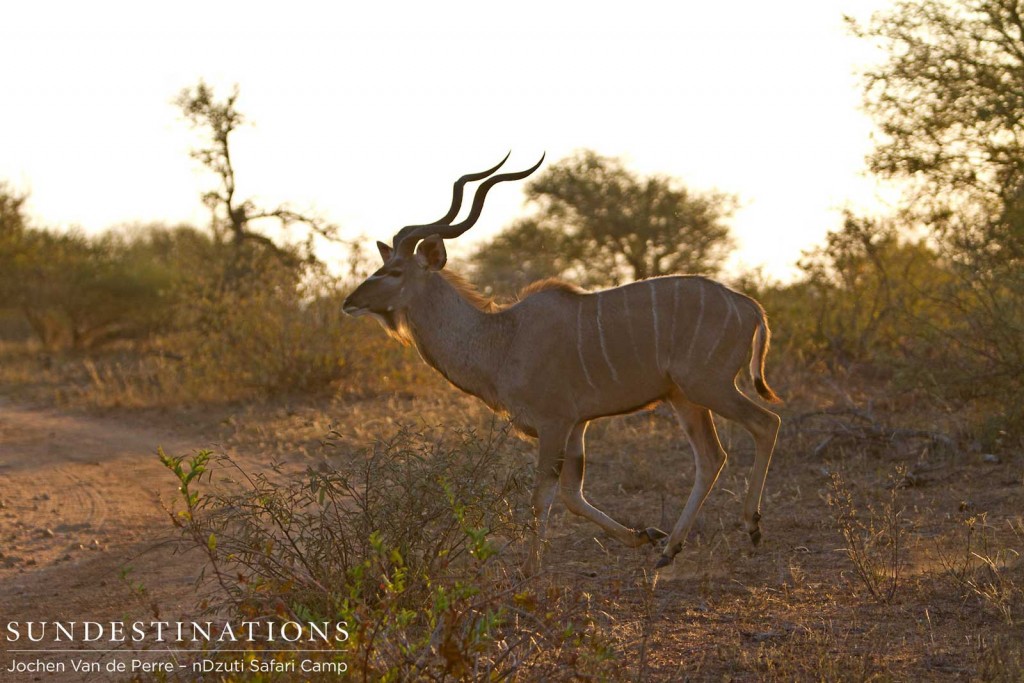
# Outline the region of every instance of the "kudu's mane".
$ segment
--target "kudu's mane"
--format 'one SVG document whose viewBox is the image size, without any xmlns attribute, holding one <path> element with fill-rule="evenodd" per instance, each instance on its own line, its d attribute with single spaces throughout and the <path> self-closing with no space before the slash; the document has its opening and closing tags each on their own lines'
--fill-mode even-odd
<svg viewBox="0 0 1024 683">
<path fill-rule="evenodd" d="M 463 276 L 453 271 L 443 270 L 437 272 L 446 283 L 450 285 L 462 299 L 478 310 L 487 313 L 497 313 L 512 306 L 531 295 L 546 291 L 555 290 L 572 295 L 586 294 L 584 290 L 575 285 L 556 278 L 547 278 L 532 283 L 521 289 L 513 299 L 507 302 L 500 302 L 480 291 L 476 286 Z M 406 346 L 416 344 L 406 312 L 397 310 L 381 318 L 386 334 Z"/>
<path fill-rule="evenodd" d="M 582 294 L 587 292 L 573 284 L 553 277 L 536 281 L 520 289 L 510 301 L 501 302 L 490 296 L 485 295 L 476 286 L 463 276 L 455 272 L 447 270 L 442 270 L 438 272 L 448 284 L 452 286 L 461 297 L 480 311 L 491 313 L 499 312 L 532 295 L 545 291 L 556 290 L 571 294 Z"/>
<path fill-rule="evenodd" d="M 551 277 L 536 281 L 522 288 L 516 295 L 515 300 L 520 301 L 531 295 L 544 291 L 553 290 L 557 290 L 572 294 L 583 294 L 587 292 L 576 285 L 554 277 Z"/>
<path fill-rule="evenodd" d="M 447 270 L 442 270 L 438 273 L 448 284 L 452 286 L 461 297 L 479 310 L 489 313 L 498 312 L 507 306 L 497 302 L 494 298 L 486 295 L 479 290 L 476 286 L 463 276 L 455 272 Z"/>
</svg>

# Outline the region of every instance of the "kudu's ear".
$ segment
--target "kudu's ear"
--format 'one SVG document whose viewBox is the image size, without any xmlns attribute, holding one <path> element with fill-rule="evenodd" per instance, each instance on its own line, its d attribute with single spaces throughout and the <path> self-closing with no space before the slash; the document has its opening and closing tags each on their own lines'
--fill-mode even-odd
<svg viewBox="0 0 1024 683">
<path fill-rule="evenodd" d="M 390 259 L 393 253 L 393 249 L 388 245 L 380 241 L 377 241 L 376 244 L 378 248 L 380 255 L 382 259 L 385 263 Z"/>
<path fill-rule="evenodd" d="M 416 259 L 425 269 L 437 271 L 442 269 L 446 263 L 447 257 L 446 250 L 442 238 L 435 234 L 423 239 L 419 244 L 416 250 Z"/>
</svg>

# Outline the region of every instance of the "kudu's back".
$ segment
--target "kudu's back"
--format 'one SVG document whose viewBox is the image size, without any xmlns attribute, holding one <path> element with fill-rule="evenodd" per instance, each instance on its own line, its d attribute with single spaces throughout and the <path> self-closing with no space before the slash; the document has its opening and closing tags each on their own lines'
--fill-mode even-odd
<svg viewBox="0 0 1024 683">
<path fill-rule="evenodd" d="M 755 333 L 765 322 L 762 308 L 753 300 L 709 279 L 692 276 L 672 276 L 650 279 L 590 294 L 568 287 L 553 287 L 529 295 L 506 312 L 515 317 L 516 342 L 511 346 L 506 365 L 510 372 L 504 383 L 512 391 L 508 402 L 515 404 L 525 399 L 516 390 L 525 385 L 531 389 L 526 399 L 542 405 L 508 406 L 511 412 L 528 408 L 530 412 L 557 410 L 561 404 L 588 418 L 625 413 L 665 397 L 671 391 L 699 385 L 732 381 L 751 354 Z"/>
</svg>

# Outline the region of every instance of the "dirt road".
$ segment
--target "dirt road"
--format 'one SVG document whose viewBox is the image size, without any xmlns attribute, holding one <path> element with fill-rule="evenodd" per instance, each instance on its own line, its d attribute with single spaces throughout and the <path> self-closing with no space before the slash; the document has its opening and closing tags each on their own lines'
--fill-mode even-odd
<svg viewBox="0 0 1024 683">
<path fill-rule="evenodd" d="M 65 414 L 55 411 L 15 406 L 0 400 L 0 680 L 75 680 L 74 673 L 8 673 L 13 649 L 45 647 L 27 643 L 24 634 L 18 643 L 10 642 L 9 622 L 147 620 L 175 620 L 192 606 L 193 583 L 199 568 L 198 558 L 173 554 L 173 530 L 160 502 L 174 503 L 175 480 L 155 456 L 158 445 L 173 453 L 186 452 L 205 443 L 194 433 L 182 439 L 180 427 L 150 422 Z M 68 657 L 53 653 L 40 656 L 51 661 Z M 89 647 L 77 642 L 71 648 Z"/>
</svg>

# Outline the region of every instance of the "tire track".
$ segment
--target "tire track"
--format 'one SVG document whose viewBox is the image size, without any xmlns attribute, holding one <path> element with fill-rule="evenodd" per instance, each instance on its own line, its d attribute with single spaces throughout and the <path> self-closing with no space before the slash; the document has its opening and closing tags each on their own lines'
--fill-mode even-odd
<svg viewBox="0 0 1024 683">
<path fill-rule="evenodd" d="M 174 533 L 159 500 L 171 501 L 176 496 L 176 482 L 155 457 L 158 445 L 170 452 L 181 452 L 208 442 L 196 434 L 180 435 L 175 427 L 157 424 L 130 424 L 116 419 L 17 406 L 0 400 L 0 618 L 17 617 L 39 621 L 59 619 L 62 615 L 85 619 L 120 618 L 133 596 L 120 576 L 127 564 L 135 568 L 130 580 L 156 594 L 188 595 L 191 585 L 182 579 L 193 576 L 198 567 L 161 544 Z"/>
</svg>

